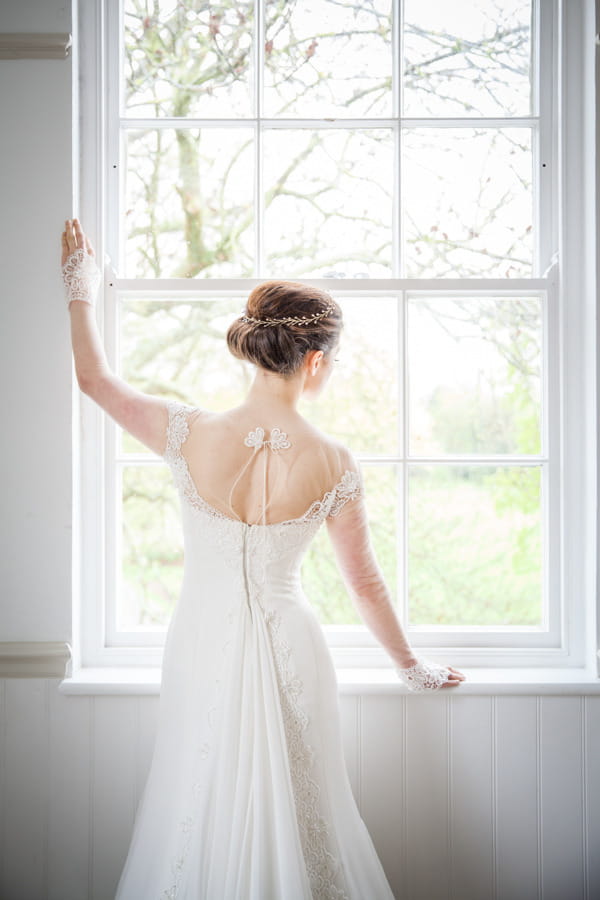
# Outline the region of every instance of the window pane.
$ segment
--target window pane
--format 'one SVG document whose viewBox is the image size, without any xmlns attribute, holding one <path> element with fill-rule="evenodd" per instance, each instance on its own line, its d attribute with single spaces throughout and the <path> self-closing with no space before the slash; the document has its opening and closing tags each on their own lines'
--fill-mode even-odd
<svg viewBox="0 0 600 900">
<path fill-rule="evenodd" d="M 153 300 L 125 300 L 121 301 L 120 340 L 120 374 L 128 383 L 149 394 L 175 397 L 183 402 L 217 411 L 234 406 L 241 401 L 252 380 L 252 367 L 237 360 L 229 353 L 225 339 L 226 330 L 235 317 L 240 315 L 245 303 L 245 297 L 212 300 L 175 301 L 164 298 Z M 122 431 L 124 452 L 150 452 L 129 434 Z"/>
<path fill-rule="evenodd" d="M 364 624 L 353 604 L 345 588 L 336 564 L 334 551 L 327 533 L 327 526 L 323 525 L 307 551 L 302 570 L 302 580 L 305 592 L 322 624 Z M 385 579 L 394 599 L 397 591 L 396 570 L 397 548 L 397 468 L 393 466 L 375 466 L 363 465 L 363 471 L 367 508 L 374 549 Z"/>
<path fill-rule="evenodd" d="M 413 117 L 526 116 L 531 113 L 531 4 L 530 0 L 446 0 L 404 0 L 404 27 L 403 32 L 404 54 L 404 115 Z"/>
<path fill-rule="evenodd" d="M 391 0 L 368 0 L 359 4 L 352 0 L 312 0 L 308 2 L 265 0 L 266 21 L 264 115 L 274 117 L 388 116 L 392 114 L 392 69 Z"/>
<path fill-rule="evenodd" d="M 178 497 L 169 468 L 163 465 L 125 466 L 122 481 L 122 541 L 117 589 L 117 630 L 161 630 L 166 627 L 179 594 L 183 568 L 183 549 Z"/>
<path fill-rule="evenodd" d="M 201 129 L 163 129 L 127 132 L 126 137 L 126 175 L 123 225 L 125 241 L 123 265 L 126 277 L 156 278 L 163 277 L 252 277 L 254 264 L 254 231 L 253 186 L 254 148 L 253 133 L 247 129 Z"/>
<path fill-rule="evenodd" d="M 201 4 L 195 10 L 194 5 L 173 0 L 124 0 L 123 101 L 127 115 L 146 118 L 157 116 L 188 117 L 221 117 L 248 116 L 253 113 L 252 94 L 253 64 L 252 56 L 253 0 L 226 0 Z"/>
<path fill-rule="evenodd" d="M 540 626 L 542 621 L 541 467 L 445 465 L 433 466 L 409 465 L 409 616 L 411 625 Z"/>
<path fill-rule="evenodd" d="M 311 422 L 358 453 L 392 455 L 398 454 L 398 428 L 399 402 L 397 378 L 398 366 L 398 344 L 397 301 L 393 298 L 378 297 L 336 298 L 343 308 L 344 326 L 337 358 L 331 378 L 317 401 L 301 401 L 300 410 Z"/>
<path fill-rule="evenodd" d="M 402 176 L 403 250 L 405 277 L 531 277 L 533 244 L 532 173 L 531 133 L 529 129 L 422 128 L 403 131 L 403 172 Z"/>
<path fill-rule="evenodd" d="M 408 301 L 408 356 L 410 453 L 422 455 L 463 454 L 540 454 L 542 310 L 540 298 L 466 298 L 425 297 Z"/>
<path fill-rule="evenodd" d="M 393 157 L 393 139 L 390 129 L 354 130 L 278 130 L 267 130 L 264 135 L 265 235 L 267 270 L 270 276 L 302 276 L 389 277 L 391 270 Z"/>
</svg>

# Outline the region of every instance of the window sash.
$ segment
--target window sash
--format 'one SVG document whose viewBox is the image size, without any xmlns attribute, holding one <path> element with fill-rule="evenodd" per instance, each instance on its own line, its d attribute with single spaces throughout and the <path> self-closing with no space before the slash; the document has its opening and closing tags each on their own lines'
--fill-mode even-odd
<svg viewBox="0 0 600 900">
<path fill-rule="evenodd" d="M 399 76 L 405 0 L 392 0 L 392 38 L 395 66 L 392 80 L 393 98 L 393 116 L 385 118 L 268 118 L 262 114 L 262 92 L 264 37 L 263 0 L 254 0 L 253 57 L 255 61 L 254 93 L 255 115 L 237 118 L 167 117 L 136 117 L 123 114 L 121 93 L 123 62 L 123 13 L 121 0 L 94 0 L 106 7 L 106 73 L 115 73 L 113 80 L 106 74 L 106 209 L 108 222 L 119 223 L 119 211 L 123 206 L 125 174 L 120 164 L 122 157 L 122 136 L 125 131 L 140 128 L 162 129 L 203 127 L 207 128 L 252 127 L 255 133 L 254 203 L 256 212 L 255 243 L 256 278 L 272 277 L 265 266 L 264 241 L 264 193 L 262 187 L 263 157 L 262 132 L 273 129 L 310 128 L 314 130 L 388 128 L 393 130 L 396 165 L 394 176 L 392 278 L 401 276 L 399 252 L 402 244 L 400 205 L 402 186 L 400 165 L 402 132 L 415 127 L 497 128 L 522 127 L 530 129 L 532 136 L 532 193 L 534 242 L 531 274 L 536 278 L 547 270 L 557 246 L 553 201 L 557 184 L 555 141 L 553 112 L 556 107 L 556 61 L 554 43 L 559 0 L 532 0 L 531 43 L 531 115 L 518 117 L 405 117 L 400 115 L 400 95 L 402 87 Z M 119 245 L 118 227 L 114 227 L 106 233 L 106 250 L 114 261 L 123 258 L 124 244 Z"/>
<path fill-rule="evenodd" d="M 408 504 L 407 477 L 409 464 L 419 462 L 540 465 L 542 477 L 542 523 L 544 552 L 543 571 L 545 575 L 543 608 L 545 621 L 541 627 L 498 626 L 409 626 L 408 631 L 413 647 L 461 647 L 466 652 L 478 652 L 482 649 L 552 649 L 560 645 L 560 555 L 548 552 L 557 541 L 558 513 L 557 479 L 553 476 L 558 449 L 552 442 L 556 432 L 548 429 L 554 413 L 548 411 L 548 398 L 556 396 L 557 377 L 549 362 L 549 347 L 554 341 L 553 327 L 557 324 L 555 271 L 543 279 L 511 279 L 509 288 L 506 279 L 457 280 L 391 279 L 384 282 L 378 279 L 305 279 L 308 284 L 328 287 L 341 295 L 373 298 L 395 294 L 404 314 L 399 316 L 399 379 L 403 391 L 402 454 L 380 456 L 356 455 L 365 464 L 396 464 L 400 471 L 400 498 L 397 527 L 403 546 L 398 555 L 398 584 L 402 586 L 398 607 L 403 621 L 408 622 L 408 583 L 403 574 L 407 572 L 408 534 Z M 408 454 L 408 413 L 406 368 L 408 363 L 406 326 L 407 300 L 420 294 L 431 296 L 517 297 L 536 296 L 542 300 L 541 453 L 528 455 L 455 455 L 434 458 Z M 149 648 L 163 643 L 165 631 L 120 632 L 116 630 L 115 585 L 119 513 L 119 469 L 129 464 L 161 465 L 157 458 L 118 452 L 120 429 L 109 420 L 106 424 L 109 444 L 105 469 L 107 480 L 106 494 L 112 504 L 107 516 L 107 581 L 106 631 L 107 643 L 114 648 Z M 193 299 L 212 298 L 238 293 L 247 294 L 261 279 L 201 280 L 124 280 L 113 278 L 108 282 L 111 295 L 107 305 L 115 311 L 120 297 L 152 296 Z M 376 650 L 378 645 L 363 625 L 328 626 L 323 626 L 329 645 L 346 653 L 352 648 L 359 652 Z M 117 316 L 113 322 L 114 368 L 119 363 Z"/>
<path fill-rule="evenodd" d="M 564 387 L 560 350 L 561 304 L 565 281 L 555 264 L 559 237 L 559 185 L 564 193 L 569 177 L 568 158 L 578 159 L 575 133 L 563 144 L 562 181 L 557 168 L 558 120 L 555 95 L 547 87 L 559 84 L 560 65 L 569 42 L 577 48 L 577 35 L 559 20 L 559 0 L 542 0 L 536 7 L 536 23 L 532 35 L 533 52 L 540 65 L 534 68 L 533 96 L 538 115 L 519 119 L 414 119 L 372 120 L 379 127 L 389 122 L 397 131 L 413 125 L 478 127 L 484 124 L 533 127 L 534 149 L 534 208 L 538 213 L 533 271 L 544 276 L 524 279 L 381 279 L 359 280 L 303 279 L 308 283 L 348 293 L 409 292 L 514 295 L 543 292 L 545 299 L 543 358 L 546 366 L 543 403 L 547 420 L 543 431 L 546 449 L 540 457 L 527 457 L 543 466 L 542 496 L 546 499 L 545 520 L 554 527 L 546 532 L 546 551 L 554 568 L 548 570 L 550 631 L 544 633 L 456 628 L 408 630 L 415 648 L 453 648 L 453 664 L 491 666 L 573 664 L 582 658 L 585 612 L 576 606 L 577 597 L 566 595 L 562 560 L 563 544 L 560 476 L 565 463 L 560 460 L 562 413 L 560 402 Z M 161 648 L 135 645 L 105 647 L 107 575 L 104 565 L 115 520 L 110 498 L 110 483 L 116 468 L 116 426 L 85 396 L 81 400 L 81 552 L 87 563 L 81 567 L 82 626 L 81 631 L 81 658 L 92 665 L 158 665 Z M 101 221 L 117 222 L 120 176 L 117 152 L 121 128 L 139 124 L 139 120 L 120 118 L 116 92 L 106 73 L 115 72 L 115 36 L 119 27 L 119 16 L 112 0 L 96 0 L 80 6 L 84 88 L 80 138 L 84 147 L 82 175 L 82 212 L 101 235 Z M 192 281 L 120 279 L 107 268 L 105 304 L 97 311 L 111 365 L 117 360 L 116 294 L 158 293 L 219 294 L 246 292 L 263 279 L 196 279 Z M 323 626 L 336 662 L 342 665 L 390 665 L 386 655 L 363 626 Z M 252 121 L 255 128 L 302 126 L 334 127 L 334 123 L 311 120 L 269 121 L 258 117 Z M 105 243 L 95 242 L 100 250 L 118 258 L 116 229 L 107 228 Z M 172 127 L 173 120 L 150 120 L 151 127 Z M 209 124 L 209 120 L 175 120 L 178 125 Z M 261 203 L 260 166 L 257 161 L 256 196 Z M 573 553 L 568 569 L 575 571 L 577 553 Z M 351 127 L 353 120 L 340 120 L 337 126 Z M 102 105 L 102 88 L 107 92 L 108 104 Z M 224 120 L 211 120 L 214 125 L 226 127 Z M 560 49 L 555 41 L 562 24 Z M 574 78 L 571 91 L 582 90 Z M 576 21 L 581 10 L 569 13 Z M 233 126 L 248 120 L 229 120 Z M 544 91 L 538 90 L 542 72 Z M 565 607 L 561 616 L 561 588 Z M 564 264 L 575 263 L 576 253 Z M 396 460 L 406 469 L 407 460 Z M 485 631 L 487 647 L 481 643 Z M 105 138 L 98 144 L 98 132 Z"/>
</svg>

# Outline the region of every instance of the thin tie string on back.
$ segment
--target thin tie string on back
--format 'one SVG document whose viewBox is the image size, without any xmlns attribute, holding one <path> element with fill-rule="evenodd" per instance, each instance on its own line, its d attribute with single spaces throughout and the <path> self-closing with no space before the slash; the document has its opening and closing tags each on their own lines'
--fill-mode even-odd
<svg viewBox="0 0 600 900">
<path fill-rule="evenodd" d="M 263 427 L 259 426 L 254 431 L 249 432 L 244 441 L 246 446 L 253 447 L 254 451 L 242 468 L 229 491 L 228 503 L 230 511 L 241 521 L 241 517 L 233 510 L 232 501 L 233 492 L 237 484 L 259 451 L 268 447 L 274 452 L 291 446 L 286 434 L 277 428 L 272 428 L 270 439 L 265 440 L 265 433 Z M 266 580 L 267 540 L 266 530 L 263 526 L 259 544 L 255 546 L 255 558 L 261 572 L 260 584 L 264 585 Z M 269 454 L 265 453 L 263 456 L 264 464 L 263 468 L 261 525 L 266 525 L 267 491 L 267 466 Z M 244 574 L 246 586 L 247 603 L 251 619 L 253 620 L 252 603 L 246 566 L 246 543 L 248 535 L 247 528 L 243 530 Z M 255 596 L 255 600 L 260 604 L 260 600 Z"/>
<path fill-rule="evenodd" d="M 243 441 L 246 446 L 254 448 L 254 452 L 245 463 L 232 485 L 228 497 L 228 507 L 235 517 L 241 520 L 240 516 L 233 510 L 232 497 L 236 486 L 259 450 L 269 447 L 273 451 L 277 451 L 291 447 L 291 443 L 288 439 L 286 433 L 277 428 L 271 428 L 270 439 L 265 439 L 265 429 L 258 425 L 254 430 L 249 432 Z M 267 476 L 268 454 L 264 454 L 263 472 L 261 524 L 266 524 L 267 492 Z"/>
</svg>

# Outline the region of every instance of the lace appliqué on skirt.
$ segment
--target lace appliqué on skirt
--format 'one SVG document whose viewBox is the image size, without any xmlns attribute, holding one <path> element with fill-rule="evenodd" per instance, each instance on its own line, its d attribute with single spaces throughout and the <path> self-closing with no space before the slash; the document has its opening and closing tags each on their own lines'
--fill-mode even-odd
<svg viewBox="0 0 600 900">
<path fill-rule="evenodd" d="M 304 732 L 308 724 L 308 717 L 298 701 L 303 688 L 301 680 L 290 671 L 289 663 L 290 647 L 279 633 L 281 621 L 279 613 L 274 610 L 265 611 L 265 620 L 270 633 L 278 676 L 284 722 L 290 762 L 290 767 L 302 847 L 314 900 L 348 900 L 346 892 L 335 884 L 339 869 L 339 863 L 327 848 L 329 830 L 326 822 L 319 812 L 320 787 L 309 775 L 314 759 L 314 752 L 305 739 Z"/>
<path fill-rule="evenodd" d="M 180 894 L 180 885 L 186 858 L 188 853 L 191 839 L 191 835 L 194 827 L 194 816 L 188 815 L 185 819 L 181 820 L 179 824 L 181 843 L 177 856 L 173 860 L 171 866 L 173 881 L 170 887 L 161 893 L 161 900 L 177 900 Z M 200 786 L 199 784 L 195 784 L 190 795 L 195 799 L 198 797 Z"/>
</svg>

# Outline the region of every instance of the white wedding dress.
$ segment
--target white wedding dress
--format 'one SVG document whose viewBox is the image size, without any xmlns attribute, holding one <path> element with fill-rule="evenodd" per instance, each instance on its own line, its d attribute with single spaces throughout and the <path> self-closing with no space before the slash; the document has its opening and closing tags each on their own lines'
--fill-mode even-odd
<svg viewBox="0 0 600 900">
<path fill-rule="evenodd" d="M 365 518 L 361 475 L 353 456 L 309 426 L 303 434 L 289 434 L 264 422 L 240 432 L 238 420 L 169 401 L 165 460 L 171 468 L 181 499 L 185 560 L 182 591 L 169 626 L 164 652 L 157 736 L 148 778 L 138 807 L 132 839 L 117 890 L 116 900 L 389 900 L 394 897 L 353 796 L 344 761 L 335 671 L 318 619 L 302 589 L 300 571 L 303 556 L 320 526 L 347 518 L 347 533 L 361 532 L 352 526 L 352 515 Z M 380 578 L 366 550 L 367 584 Z M 354 549 L 348 550 L 348 572 L 362 570 Z"/>
</svg>

